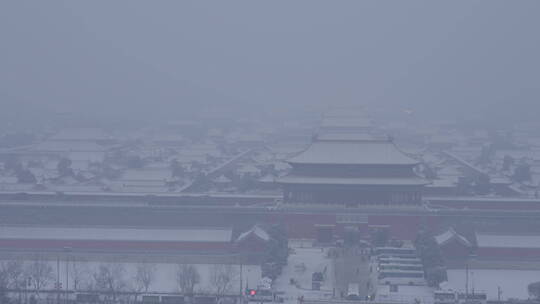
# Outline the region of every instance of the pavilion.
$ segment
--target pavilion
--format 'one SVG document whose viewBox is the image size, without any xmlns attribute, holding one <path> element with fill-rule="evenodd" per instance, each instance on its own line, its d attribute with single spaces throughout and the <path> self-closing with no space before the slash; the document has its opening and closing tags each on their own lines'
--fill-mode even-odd
<svg viewBox="0 0 540 304">
<path fill-rule="evenodd" d="M 422 189 L 427 184 L 426 180 L 416 175 L 414 169 L 419 162 L 398 149 L 390 138 L 369 134 L 347 133 L 333 134 L 325 133 L 314 137 L 312 143 L 307 149 L 287 161 L 292 167 L 291 173 L 277 180 L 284 189 L 284 202 L 292 203 L 338 204 L 351 205 L 412 204 L 421 204 Z"/>
</svg>

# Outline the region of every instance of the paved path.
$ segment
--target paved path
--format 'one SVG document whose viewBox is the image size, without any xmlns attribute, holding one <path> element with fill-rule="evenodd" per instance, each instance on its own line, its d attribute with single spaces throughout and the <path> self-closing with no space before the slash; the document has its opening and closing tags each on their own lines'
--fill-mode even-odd
<svg viewBox="0 0 540 304">
<path fill-rule="evenodd" d="M 360 249 L 356 248 L 351 248 L 341 252 L 340 256 L 335 259 L 335 272 L 336 292 L 336 296 L 344 295 L 342 297 L 347 297 L 348 288 L 349 284 L 358 284 L 360 292 L 360 298 L 363 299 L 369 294 L 368 287 L 368 281 L 370 281 L 369 264 L 369 259 L 366 255 L 362 255 Z"/>
</svg>

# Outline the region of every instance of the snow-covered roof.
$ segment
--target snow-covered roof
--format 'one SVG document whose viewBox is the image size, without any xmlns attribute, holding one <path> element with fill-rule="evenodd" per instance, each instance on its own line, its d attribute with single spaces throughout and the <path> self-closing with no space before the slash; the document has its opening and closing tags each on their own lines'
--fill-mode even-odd
<svg viewBox="0 0 540 304">
<path fill-rule="evenodd" d="M 169 192 L 169 188 L 165 186 L 142 186 L 126 185 L 126 186 L 118 188 L 112 188 L 113 192 L 114 191 L 125 193 L 134 193 L 147 194 L 151 194 L 164 193 Z"/>
<path fill-rule="evenodd" d="M 458 240 L 459 242 L 468 247 L 472 246 L 470 242 L 464 237 L 457 233 L 453 228 L 449 228 L 448 230 L 443 233 L 436 236 L 435 235 L 435 239 L 438 244 L 439 245 L 443 245 L 454 239 Z"/>
<path fill-rule="evenodd" d="M 214 179 L 213 182 L 218 183 L 230 183 L 232 182 L 231 179 L 230 179 L 223 175 L 220 175 L 220 176 Z"/>
<path fill-rule="evenodd" d="M 364 129 L 373 127 L 373 123 L 369 118 L 365 117 L 325 117 L 321 123 L 321 128 L 353 128 Z"/>
<path fill-rule="evenodd" d="M 344 106 L 346 105 L 334 108 L 328 110 L 324 115 L 325 118 L 331 117 L 342 118 L 356 118 L 354 119 L 363 118 L 369 118 L 364 108 L 360 106 Z"/>
<path fill-rule="evenodd" d="M 477 231 L 476 236 L 477 246 L 480 248 L 540 248 L 540 235 L 502 235 L 494 234 L 478 233 Z"/>
<path fill-rule="evenodd" d="M 296 164 L 338 164 L 361 165 L 416 165 L 418 161 L 406 155 L 397 149 L 391 141 L 387 140 L 345 140 L 341 141 L 335 140 L 330 140 L 326 141 L 316 140 L 304 151 L 298 155 L 288 160 L 289 163 Z"/>
<path fill-rule="evenodd" d="M 3 184 L 16 184 L 18 181 L 17 177 L 13 176 L 0 176 L 0 183 Z"/>
<path fill-rule="evenodd" d="M 451 228 L 441 234 L 435 236 L 435 239 L 438 244 L 441 245 L 447 242 L 452 239 L 455 235 L 456 234 L 454 230 Z"/>
<path fill-rule="evenodd" d="M 74 142 L 52 141 L 46 141 L 38 144 L 33 147 L 33 150 L 39 152 L 101 152 L 105 151 L 105 148 L 93 142 L 86 142 L 82 141 Z"/>
<path fill-rule="evenodd" d="M 420 186 L 427 184 L 427 181 L 418 177 L 391 177 L 387 178 L 367 177 L 350 178 L 332 177 L 319 177 L 303 176 L 287 175 L 276 180 L 280 183 L 289 184 L 330 184 L 353 185 L 407 185 L 405 186 L 416 185 Z"/>
<path fill-rule="evenodd" d="M 51 137 L 51 140 L 64 141 L 74 140 L 76 141 L 87 140 L 91 141 L 96 140 L 109 140 L 113 138 L 102 130 L 97 128 L 75 128 L 73 129 L 69 129 L 63 130 Z"/>
<path fill-rule="evenodd" d="M 440 187 L 453 188 L 457 186 L 457 179 L 451 178 L 446 178 L 442 179 L 435 179 L 430 181 L 432 182 L 428 185 L 426 186 L 431 187 Z"/>
<path fill-rule="evenodd" d="M 502 176 L 493 176 L 495 177 L 490 177 L 490 183 L 493 184 L 504 184 L 508 185 L 513 183 L 512 182 L 509 178 Z"/>
<path fill-rule="evenodd" d="M 227 140 L 231 142 L 262 142 L 263 140 L 262 136 L 258 134 L 241 132 L 234 132 L 236 133 L 232 133 L 227 136 Z"/>
<path fill-rule="evenodd" d="M 164 181 L 172 179 L 172 169 L 142 169 L 130 169 L 125 171 L 122 176 L 121 180 L 132 180 L 130 181 L 138 180 L 149 181 L 147 180 Z"/>
<path fill-rule="evenodd" d="M 326 133 L 318 134 L 317 136 L 317 140 L 322 141 L 360 141 L 373 140 L 378 139 L 373 134 L 365 133 L 334 133 L 324 132 Z"/>
<path fill-rule="evenodd" d="M 40 179 L 53 179 L 59 177 L 59 173 L 55 166 L 54 169 L 38 168 L 29 168 L 30 172 L 39 180 Z"/>
<path fill-rule="evenodd" d="M 156 241 L 179 242 L 230 242 L 232 235 L 232 229 L 228 228 L 194 228 L 162 229 L 119 228 L 73 227 L 45 227 L 23 226 L 0 226 L 0 239 L 20 239 L 43 240 L 88 240 L 111 241 Z"/>
<path fill-rule="evenodd" d="M 155 132 L 157 133 L 153 134 L 152 140 L 155 142 L 181 142 L 185 141 L 185 137 L 180 134 L 176 133 L 171 133 Z"/>
<path fill-rule="evenodd" d="M 73 170 L 78 171 L 85 171 L 89 169 L 91 164 L 91 161 L 87 160 L 74 160 L 76 161 L 72 161 L 71 166 L 70 166 Z"/>
<path fill-rule="evenodd" d="M 14 184 L 0 184 L 0 191 L 30 191 L 34 189 L 35 185 L 33 184 L 27 184 L 18 183 Z"/>
<path fill-rule="evenodd" d="M 273 175 L 269 174 L 268 174 L 264 176 L 259 179 L 258 181 L 262 183 L 274 183 L 275 181 L 275 177 Z"/>
<path fill-rule="evenodd" d="M 440 176 L 463 176 L 463 174 L 459 168 L 460 167 L 454 166 L 446 166 L 438 170 L 437 171 L 437 175 Z"/>
<path fill-rule="evenodd" d="M 521 158 L 535 159 L 536 154 L 532 151 L 527 149 L 519 149 L 521 150 L 515 149 L 511 149 L 513 150 L 507 149 L 509 150 L 497 150 L 495 153 L 495 157 L 499 159 L 503 159 L 506 155 L 516 160 L 523 159 Z"/>
<path fill-rule="evenodd" d="M 84 161 L 99 162 L 103 162 L 103 161 L 105 157 L 105 152 L 97 151 L 87 151 L 89 152 L 83 151 L 74 151 L 69 153 L 68 158 L 73 161 Z"/>
<path fill-rule="evenodd" d="M 288 170 L 292 167 L 290 165 L 284 162 L 277 161 L 279 162 L 273 162 L 274 169 L 278 171 L 283 171 Z"/>
<path fill-rule="evenodd" d="M 259 238 L 265 241 L 271 240 L 269 235 L 266 231 L 261 228 L 257 226 L 254 226 L 253 228 L 239 235 L 239 236 L 236 241 L 240 241 L 246 239 L 249 235 L 253 234 L 257 236 Z"/>
<path fill-rule="evenodd" d="M 260 169 L 253 165 L 244 165 L 236 170 L 238 173 L 243 174 L 256 174 L 260 173 Z"/>
<path fill-rule="evenodd" d="M 78 192 L 82 193 L 89 192 L 101 192 L 103 191 L 103 187 L 99 185 L 52 185 L 47 187 L 48 189 L 60 192 Z"/>
</svg>

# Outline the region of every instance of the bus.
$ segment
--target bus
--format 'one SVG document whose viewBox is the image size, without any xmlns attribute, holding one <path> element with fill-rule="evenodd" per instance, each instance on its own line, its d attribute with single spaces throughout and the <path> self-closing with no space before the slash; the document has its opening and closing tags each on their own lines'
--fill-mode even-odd
<svg viewBox="0 0 540 304">
<path fill-rule="evenodd" d="M 417 258 L 406 258 L 388 257 L 384 257 L 382 258 L 378 258 L 378 263 L 379 265 L 384 264 L 398 264 L 417 265 L 421 265 L 423 264 L 421 260 Z"/>
<path fill-rule="evenodd" d="M 142 295 L 142 303 L 145 304 L 158 304 L 162 301 L 160 301 L 160 296 L 158 295 Z"/>
<path fill-rule="evenodd" d="M 251 302 L 270 302 L 274 301 L 274 296 L 273 292 L 269 289 L 251 289 L 247 291 L 247 300 Z"/>
<path fill-rule="evenodd" d="M 185 300 L 183 295 L 169 295 L 149 294 L 143 294 L 141 298 L 141 303 L 144 304 L 184 304 Z"/>
<path fill-rule="evenodd" d="M 360 300 L 360 288 L 358 283 L 352 283 L 348 284 L 348 287 L 346 299 L 349 300 Z"/>
<path fill-rule="evenodd" d="M 416 249 L 412 247 L 379 247 L 375 248 L 375 254 L 379 256 L 380 255 L 386 255 L 396 257 L 402 256 L 411 257 L 416 257 Z"/>
<path fill-rule="evenodd" d="M 376 255 L 385 254 L 393 256 L 396 255 L 416 255 L 416 251 L 417 250 L 412 247 L 379 247 L 375 248 L 375 253 Z"/>
<path fill-rule="evenodd" d="M 193 299 L 193 304 L 217 304 L 218 299 L 214 296 L 195 296 Z"/>
<path fill-rule="evenodd" d="M 270 302 L 274 301 L 274 294 L 272 290 L 272 280 L 268 278 L 265 277 L 260 280 L 257 285 L 257 289 L 251 289 L 247 290 L 247 297 L 248 301 L 259 302 Z"/>
<path fill-rule="evenodd" d="M 94 303 L 100 303 L 100 298 L 99 294 L 95 293 L 77 293 L 76 296 L 76 302 L 79 303 L 89 303 L 87 304 Z"/>
<path fill-rule="evenodd" d="M 419 271 L 423 271 L 423 265 L 409 264 L 379 264 L 378 269 L 378 271 L 389 270 L 400 270 Z"/>
<path fill-rule="evenodd" d="M 419 259 L 417 255 L 418 254 L 381 254 L 376 256 L 377 258 L 377 260 L 386 259 L 393 259 L 412 260 L 417 260 Z"/>
<path fill-rule="evenodd" d="M 379 284 L 396 285 L 425 285 L 424 273 L 423 271 L 401 270 L 380 270 L 378 276 Z"/>
<path fill-rule="evenodd" d="M 164 304 L 184 304 L 185 302 L 184 296 L 183 296 L 164 295 L 161 298 L 161 303 Z"/>
<path fill-rule="evenodd" d="M 456 292 L 452 290 L 438 290 L 434 291 L 434 304 L 457 304 L 458 302 L 458 296 Z"/>
<path fill-rule="evenodd" d="M 472 291 L 474 292 L 466 294 L 464 293 L 459 293 L 458 295 L 458 299 L 459 303 L 468 304 L 486 304 L 487 302 L 487 294 L 484 292 L 478 292 Z"/>
</svg>

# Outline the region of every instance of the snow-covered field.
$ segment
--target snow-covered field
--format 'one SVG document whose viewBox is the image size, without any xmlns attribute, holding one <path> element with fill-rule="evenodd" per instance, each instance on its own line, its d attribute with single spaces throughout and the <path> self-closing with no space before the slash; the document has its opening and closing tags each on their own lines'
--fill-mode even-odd
<svg viewBox="0 0 540 304">
<path fill-rule="evenodd" d="M 506 299 L 511 298 L 528 299 L 527 285 L 533 282 L 540 281 L 540 271 L 514 270 L 469 269 L 469 293 L 474 287 L 474 290 L 487 292 L 488 299 L 497 299 L 498 287 L 502 290 L 501 298 Z M 452 288 L 463 292 L 465 288 L 465 270 L 453 270 L 448 270 L 448 278 L 449 284 Z"/>
<path fill-rule="evenodd" d="M 150 285 L 149 292 L 178 292 L 179 290 L 176 278 L 178 264 L 159 263 L 155 263 L 155 276 Z M 69 278 L 69 288 L 72 289 L 74 285 L 74 277 L 77 276 L 82 280 L 79 286 L 87 286 L 89 282 L 92 282 L 92 275 L 97 272 L 100 265 L 108 265 L 107 263 L 93 262 L 77 262 L 74 264 L 70 262 L 68 268 L 67 275 Z M 195 292 L 205 292 L 214 290 L 210 280 L 215 264 L 194 264 L 200 276 L 200 282 L 195 288 Z M 256 286 L 261 278 L 261 268 L 257 265 L 242 265 L 242 276 L 243 286 Z M 137 263 L 115 263 L 123 265 L 123 270 L 122 279 L 127 285 L 126 290 L 131 291 L 135 285 L 135 278 L 137 270 Z M 240 265 L 233 265 L 228 269 L 232 271 L 231 276 L 233 280 L 230 293 L 237 294 L 240 292 Z M 56 261 L 48 261 L 53 270 L 53 277 L 44 289 L 52 289 L 56 281 L 57 273 L 57 265 Z M 59 267 L 60 281 L 65 289 L 66 279 L 66 262 L 60 261 Z M 80 271 L 73 271 L 76 267 Z M 27 264 L 31 262 L 24 262 Z"/>
<path fill-rule="evenodd" d="M 310 242 L 290 242 L 290 246 L 293 250 L 288 259 L 288 265 L 284 267 L 282 275 L 275 280 L 274 287 L 277 292 L 285 292 L 285 301 L 291 303 L 296 303 L 298 297 L 303 296 L 307 299 L 318 299 L 329 298 L 333 295 L 334 281 L 334 273 L 332 259 L 326 257 L 327 249 L 316 248 L 311 246 Z M 325 279 L 320 291 L 312 291 L 312 272 L 325 272 Z M 290 285 L 290 279 L 294 279 L 296 285 Z"/>
</svg>

